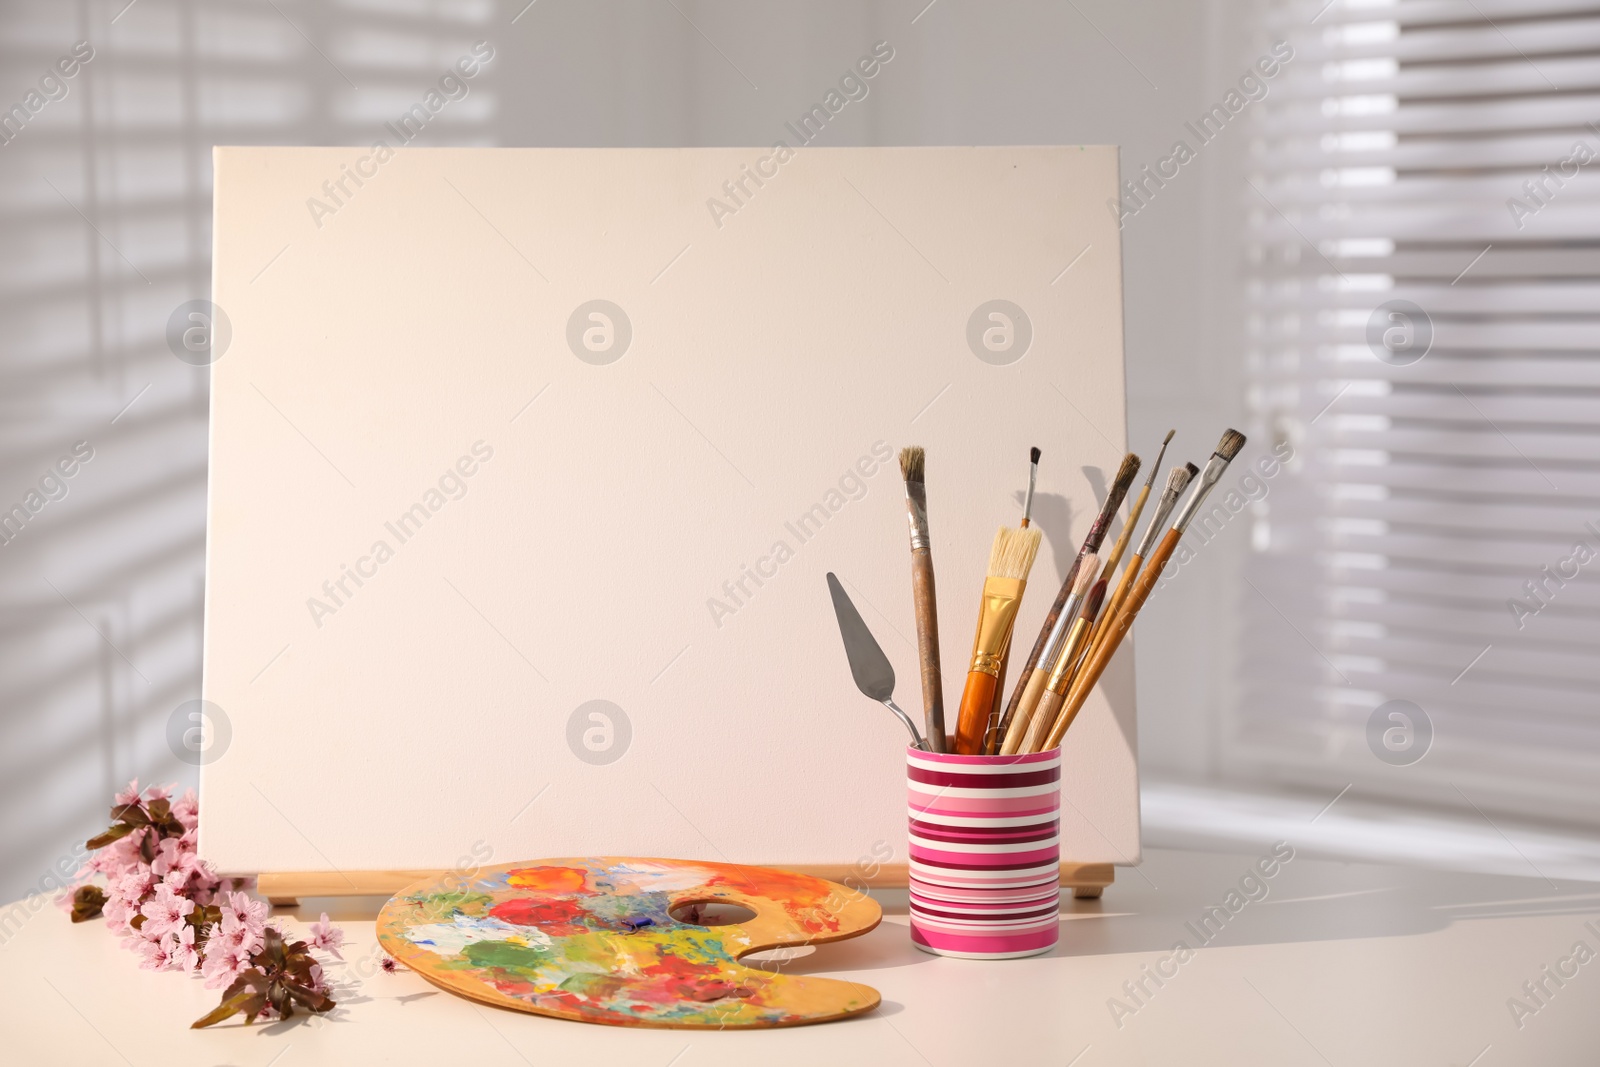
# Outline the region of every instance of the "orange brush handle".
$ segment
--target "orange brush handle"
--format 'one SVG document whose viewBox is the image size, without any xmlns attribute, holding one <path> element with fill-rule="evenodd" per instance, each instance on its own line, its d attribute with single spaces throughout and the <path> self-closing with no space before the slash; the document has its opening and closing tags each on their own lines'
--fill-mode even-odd
<svg viewBox="0 0 1600 1067">
<path fill-rule="evenodd" d="M 1141 608 L 1148 598 L 1181 537 L 1181 531 L 1174 529 L 1168 531 L 1138 577 L 1116 618 L 1105 622 L 1104 640 L 1091 650 L 1090 657 L 1080 667 L 1067 700 L 1044 746 L 1046 750 L 1059 746 L 1063 736 L 1117 650 Z"/>
<path fill-rule="evenodd" d="M 987 729 L 999 683 L 996 677 L 983 671 L 973 671 L 968 674 L 960 705 L 954 750 L 958 754 L 982 754 Z"/>
</svg>

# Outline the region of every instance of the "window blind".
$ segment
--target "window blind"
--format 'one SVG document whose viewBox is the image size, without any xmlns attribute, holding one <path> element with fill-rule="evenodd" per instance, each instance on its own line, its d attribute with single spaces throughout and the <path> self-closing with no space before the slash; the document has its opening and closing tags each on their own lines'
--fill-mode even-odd
<svg viewBox="0 0 1600 1067">
<path fill-rule="evenodd" d="M 210 294 L 211 145 L 284 142 L 370 145 L 432 90 L 476 40 L 492 35 L 493 1 L 307 0 L 79 0 L 27 0 L 9 5 L 0 30 L 0 55 L 9 73 L 0 115 L 0 185 L 7 197 L 4 235 L 12 254 L 0 271 L 0 510 L 13 516 L 0 535 L 0 771 L 0 832 L 10 847 L 0 900 L 30 893 L 62 858 L 62 842 L 82 839 L 105 822 L 105 799 L 136 775 L 145 783 L 195 780 L 193 763 L 180 758 L 169 733 L 198 694 L 205 529 L 208 372 L 175 359 L 165 331 L 175 307 Z M 466 89 L 454 84 L 419 144 L 475 143 L 494 140 L 495 95 L 481 76 Z M 316 249 L 310 218 L 304 232 L 288 235 L 280 270 Z M 64 483 L 49 472 L 82 441 L 94 457 Z M 79 41 L 78 63 L 56 67 Z"/>
<path fill-rule="evenodd" d="M 1405 0 L 1375 3 L 1286 0 L 1259 9 L 1267 41 L 1288 40 L 1296 55 L 1252 112 L 1243 197 L 1249 400 L 1258 433 L 1293 448 L 1294 459 L 1257 508 L 1241 603 L 1239 686 L 1222 728 L 1224 762 L 1231 770 L 1414 797 L 1433 804 L 1600 823 L 1600 337 L 1600 39 L 1600 3 L 1571 0 Z"/>
</svg>

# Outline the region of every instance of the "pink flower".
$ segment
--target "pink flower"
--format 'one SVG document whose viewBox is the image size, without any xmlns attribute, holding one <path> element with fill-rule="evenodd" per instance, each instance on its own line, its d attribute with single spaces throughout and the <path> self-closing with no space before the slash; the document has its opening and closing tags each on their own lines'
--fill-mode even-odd
<svg viewBox="0 0 1600 1067">
<path fill-rule="evenodd" d="M 109 930 L 114 933 L 125 932 L 128 928 L 128 923 L 137 912 L 131 904 L 116 898 L 108 898 L 107 903 L 103 906 L 102 914 L 106 921 Z"/>
<path fill-rule="evenodd" d="M 147 868 L 132 870 L 113 879 L 107 887 L 107 900 L 103 913 L 112 932 L 117 933 L 126 932 L 129 923 L 149 896 L 153 887 L 153 880 Z"/>
<path fill-rule="evenodd" d="M 137 803 L 141 797 L 137 778 L 131 780 L 127 789 L 114 795 L 114 805 L 121 806 Z"/>
<path fill-rule="evenodd" d="M 145 800 L 152 801 L 164 799 L 169 799 L 172 791 L 176 788 L 176 782 L 165 786 L 160 786 L 152 785 L 145 790 Z"/>
<path fill-rule="evenodd" d="M 198 802 L 194 790 L 188 789 L 178 800 L 174 801 L 171 810 L 172 814 L 187 831 L 192 832 L 196 829 L 198 822 Z"/>
<path fill-rule="evenodd" d="M 200 956 L 195 944 L 196 927 L 186 923 L 177 934 L 173 957 L 175 968 L 185 972 L 192 972 L 198 969 L 200 964 Z"/>
<path fill-rule="evenodd" d="M 156 887 L 153 897 L 141 906 L 140 913 L 146 917 L 140 932 L 147 938 L 159 938 L 175 931 L 184 924 L 184 918 L 194 910 L 195 905 L 192 901 L 175 893 L 170 886 L 163 884 Z"/>
<path fill-rule="evenodd" d="M 143 958 L 140 964 L 142 969 L 159 970 L 169 969 L 172 965 L 176 942 L 174 937 L 169 934 L 156 939 L 144 941 L 139 947 Z"/>
<path fill-rule="evenodd" d="M 342 956 L 338 950 L 344 942 L 344 931 L 330 923 L 328 914 L 323 911 L 319 921 L 310 925 L 311 935 L 308 943 L 313 948 L 321 949 L 328 952 L 336 958 L 342 960 Z"/>
<path fill-rule="evenodd" d="M 227 936 L 221 933 L 217 926 L 213 926 L 211 935 L 207 942 L 205 957 L 201 970 L 207 988 L 218 988 L 227 986 L 241 973 L 250 967 L 253 949 L 234 943 L 228 943 Z"/>
<path fill-rule="evenodd" d="M 262 934 L 269 909 L 267 902 L 253 900 L 246 894 L 238 892 L 230 892 L 222 909 L 225 924 L 230 911 L 244 927 L 258 937 Z"/>
</svg>

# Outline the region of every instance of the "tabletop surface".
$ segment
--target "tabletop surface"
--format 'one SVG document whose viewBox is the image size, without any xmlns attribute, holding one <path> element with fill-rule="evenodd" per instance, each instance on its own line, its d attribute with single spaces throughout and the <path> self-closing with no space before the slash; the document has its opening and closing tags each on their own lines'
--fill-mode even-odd
<svg viewBox="0 0 1600 1067">
<path fill-rule="evenodd" d="M 816 973 L 862 981 L 883 993 L 877 1012 L 841 1022 L 778 1030 L 727 1032 L 629 1029 L 570 1022 L 484 1007 L 440 991 L 412 973 L 382 971 L 372 921 L 381 900 L 313 900 L 277 914 L 297 933 L 325 907 L 346 929 L 345 963 L 329 968 L 340 1005 L 330 1016 L 188 1031 L 219 998 L 196 978 L 144 971 L 98 921 L 75 926 L 48 902 L 32 913 L 9 905 L 0 954 L 0 1000 L 8 1062 L 250 1067 L 369 1064 L 628 1064 L 667 1067 L 712 1065 L 866 1063 L 917 1067 L 1000 1063 L 1092 1067 L 1114 1064 L 1343 1065 L 1593 1065 L 1600 1056 L 1600 883 L 1464 874 L 1293 857 L 1264 878 L 1258 868 L 1260 855 L 1148 850 L 1141 869 L 1122 868 L 1101 901 L 1064 901 L 1060 943 L 1051 955 L 1016 961 L 965 961 L 928 956 L 910 945 L 903 906 L 888 895 L 885 923 L 870 933 L 781 964 L 787 973 Z"/>
</svg>

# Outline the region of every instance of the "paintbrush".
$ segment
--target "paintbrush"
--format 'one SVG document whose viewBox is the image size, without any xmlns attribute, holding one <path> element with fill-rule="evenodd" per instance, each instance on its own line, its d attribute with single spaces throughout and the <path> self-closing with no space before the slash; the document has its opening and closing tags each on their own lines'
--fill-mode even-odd
<svg viewBox="0 0 1600 1067">
<path fill-rule="evenodd" d="M 1001 739 L 1002 705 L 1005 683 L 1008 675 L 1011 646 L 1009 641 L 1002 659 L 995 689 L 994 703 L 985 732 L 983 751 L 988 754 L 994 754 L 998 749 Z M 1031 522 L 1031 508 L 1035 492 L 1039 462 L 1042 452 L 1038 447 L 1031 447 L 1028 488 L 1025 496 L 1020 528 L 1027 529 Z"/>
<path fill-rule="evenodd" d="M 932 562 L 925 485 L 925 450 L 919 446 L 909 446 L 899 452 L 899 461 L 905 487 L 912 562 L 912 586 L 927 741 L 931 751 L 945 753 L 946 747 L 934 571 Z"/>
<path fill-rule="evenodd" d="M 1105 639 L 1094 649 L 1073 680 L 1067 699 L 1045 743 L 1045 749 L 1057 747 L 1145 603 L 1187 528 L 1205 499 L 1231 461 L 1243 447 L 1246 437 L 1230 428 L 1224 434 L 1186 502 L 1135 582 L 1117 616 L 1107 627 Z"/>
<path fill-rule="evenodd" d="M 1116 570 L 1121 561 L 1150 494 L 1152 485 L 1159 472 L 1162 460 L 1169 444 L 1175 434 L 1175 430 L 1169 430 L 1161 445 L 1158 455 L 1146 480 L 1129 512 L 1128 518 L 1111 552 L 1106 558 L 1102 568 L 1101 576 L 1103 580 L 1108 579 Z"/>
<path fill-rule="evenodd" d="M 1199 468 L 1191 462 L 1171 469 L 1165 488 L 1143 537 L 1123 572 L 1116 588 L 1102 610 L 1100 623 L 1091 636 L 1090 651 L 1103 641 L 1156 538 L 1160 533 L 1178 499 L 1193 477 L 1199 473 Z"/>
<path fill-rule="evenodd" d="M 969 669 L 959 709 L 954 751 L 961 754 L 980 754 L 993 704 L 1000 662 L 1010 639 L 1015 618 L 1041 538 L 1036 527 L 1025 530 L 1000 527 L 992 546 Z"/>
<path fill-rule="evenodd" d="M 1042 681 L 1041 689 L 1030 698 L 1025 698 L 1018 708 L 1017 714 L 1010 720 L 998 754 L 1010 755 L 1025 751 L 1023 741 L 1033 720 L 1035 708 L 1042 690 Z M 1062 612 L 1058 625 L 1068 629 L 1077 615 L 1094 580 L 1099 556 L 1091 553 L 1083 557 L 1076 581 Z M 1055 656 L 1041 661 L 1042 668 L 1034 672 L 1047 682 Z"/>
<path fill-rule="evenodd" d="M 1041 629 L 1030 656 L 1024 665 L 1009 703 L 995 733 L 1002 738 L 1009 733 L 1010 725 L 1026 700 L 1030 710 L 1048 678 L 1049 668 L 1072 620 L 1070 615 L 1063 619 L 1064 609 L 1086 556 L 1099 551 L 1112 521 L 1140 467 L 1140 457 L 1129 452 L 1124 458 L 1100 511 L 1090 528 L 1076 559 L 1069 569 Z"/>
<path fill-rule="evenodd" d="M 1020 527 L 1025 529 L 1030 526 L 1031 516 L 1031 508 L 1035 492 L 1039 461 L 1043 452 L 1037 447 L 1031 447 L 1030 452 L 1030 463 L 1029 480 Z"/>
<path fill-rule="evenodd" d="M 1103 577 L 1095 581 L 1084 598 L 1079 611 L 1051 668 L 1050 676 L 1035 708 L 1027 734 L 1019 748 L 1020 752 L 1031 753 L 1040 751 L 1058 715 L 1080 654 L 1087 644 L 1087 638 L 1099 614 L 1106 590 L 1106 583 Z"/>
</svg>

